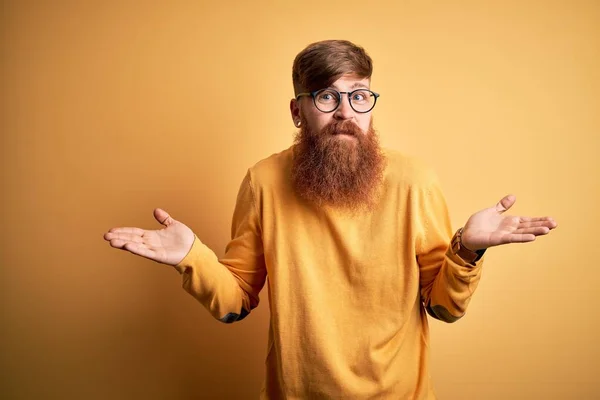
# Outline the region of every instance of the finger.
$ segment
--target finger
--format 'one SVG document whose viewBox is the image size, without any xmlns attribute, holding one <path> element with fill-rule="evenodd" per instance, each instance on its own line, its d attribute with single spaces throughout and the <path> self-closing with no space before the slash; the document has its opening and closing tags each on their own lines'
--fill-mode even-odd
<svg viewBox="0 0 600 400">
<path fill-rule="evenodd" d="M 557 227 L 557 223 L 552 218 L 548 218 L 538 219 L 531 222 L 521 222 L 527 219 L 523 218 L 520 218 L 520 223 L 518 224 L 518 228 L 534 227 L 538 227 L 542 226 L 546 227 L 550 229 L 554 229 Z"/>
<path fill-rule="evenodd" d="M 527 217 L 523 216 L 519 217 L 521 220 L 522 221 L 527 222 L 546 221 L 553 221 L 555 220 L 551 217 Z"/>
<path fill-rule="evenodd" d="M 154 210 L 154 216 L 156 220 L 160 223 L 165 226 L 169 226 L 176 221 L 165 211 L 159 208 L 158 208 Z"/>
<path fill-rule="evenodd" d="M 545 235 L 549 233 L 550 232 L 550 228 L 543 226 L 541 227 L 533 227 L 521 229 L 517 229 L 514 233 L 517 234 L 531 234 L 536 236 Z"/>
<path fill-rule="evenodd" d="M 525 233 L 527 234 L 510 234 L 507 239 L 507 243 L 521 243 L 530 242 L 535 240 L 536 236 L 533 234 Z"/>
<path fill-rule="evenodd" d="M 124 248 L 124 246 L 128 243 L 129 243 L 128 241 L 120 239 L 114 239 L 109 241 L 109 243 L 111 247 L 118 248 Z"/>
<path fill-rule="evenodd" d="M 126 233 L 113 233 L 109 232 L 104 235 L 105 240 L 121 240 L 130 242 L 141 243 L 143 242 L 143 236 L 140 236 L 136 234 Z"/>
<path fill-rule="evenodd" d="M 550 228 L 553 225 L 551 221 L 533 221 L 531 222 L 521 222 L 517 225 L 519 229 L 535 227 L 546 227 Z"/>
<path fill-rule="evenodd" d="M 551 217 L 520 217 L 520 222 L 525 222 L 540 223 L 539 226 L 546 226 L 551 229 L 553 229 L 557 227 L 557 222 Z"/>
<path fill-rule="evenodd" d="M 107 232 L 110 233 L 122 233 L 135 234 L 141 236 L 144 234 L 145 230 L 139 228 L 133 227 L 118 227 L 116 228 L 112 228 Z"/>
<path fill-rule="evenodd" d="M 502 213 L 506 211 L 510 208 L 512 207 L 516 200 L 516 197 L 513 195 L 507 195 L 500 200 L 495 207 L 495 208 L 497 212 Z"/>
</svg>

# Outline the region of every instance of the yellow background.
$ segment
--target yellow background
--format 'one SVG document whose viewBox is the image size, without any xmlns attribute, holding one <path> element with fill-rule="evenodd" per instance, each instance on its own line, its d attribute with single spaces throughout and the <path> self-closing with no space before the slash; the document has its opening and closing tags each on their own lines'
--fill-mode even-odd
<svg viewBox="0 0 600 400">
<path fill-rule="evenodd" d="M 1 17 L 1 280 L 1 397 L 7 399 L 127 399 L 256 398 L 263 375 L 269 308 L 264 290 L 261 305 L 245 321 L 229 326 L 216 321 L 182 288 L 179 275 L 170 268 L 110 248 L 101 235 L 113 226 L 157 227 L 151 210 L 161 206 L 190 226 L 219 255 L 224 254 L 236 192 L 248 166 L 291 145 L 294 129 L 287 106 L 292 95 L 291 68 L 294 56 L 310 42 L 344 37 L 365 47 L 375 61 L 372 89 L 382 94 L 373 116 L 383 144 L 422 158 L 439 171 L 456 229 L 475 211 L 495 204 L 504 194 L 515 193 L 518 199 L 511 213 L 523 215 L 553 215 L 560 224 L 556 232 L 533 243 L 489 250 L 482 280 L 464 319 L 452 325 L 431 321 L 431 373 L 440 399 L 579 399 L 600 396 L 599 288 L 600 162 L 600 3 L 596 1 L 423 1 L 369 2 L 363 1 L 142 2 L 3 2 Z"/>
</svg>

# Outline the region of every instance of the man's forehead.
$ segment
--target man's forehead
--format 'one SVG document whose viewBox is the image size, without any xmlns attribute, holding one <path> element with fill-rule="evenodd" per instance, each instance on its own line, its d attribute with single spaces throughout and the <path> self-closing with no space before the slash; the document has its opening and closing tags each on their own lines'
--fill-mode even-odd
<svg viewBox="0 0 600 400">
<path fill-rule="evenodd" d="M 332 84 L 331 87 L 336 89 L 340 91 L 344 91 L 353 90 L 359 88 L 370 88 L 370 78 L 363 78 L 358 76 L 354 74 L 346 74 L 341 77 Z"/>
</svg>

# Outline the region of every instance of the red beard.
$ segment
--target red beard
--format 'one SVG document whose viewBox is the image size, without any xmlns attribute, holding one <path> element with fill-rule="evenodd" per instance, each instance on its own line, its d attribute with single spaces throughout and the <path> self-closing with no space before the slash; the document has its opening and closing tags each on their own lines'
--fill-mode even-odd
<svg viewBox="0 0 600 400">
<path fill-rule="evenodd" d="M 354 212 L 363 210 L 368 211 L 373 209 L 377 202 L 378 189 L 383 179 L 383 173 L 385 166 L 385 157 L 380 147 L 378 137 L 371 124 L 366 134 L 356 125 L 350 121 L 333 121 L 318 132 L 311 131 L 306 120 L 302 117 L 302 127 L 295 138 L 295 147 L 292 169 L 292 182 L 299 196 L 318 205 L 328 205 Z M 345 134 L 350 137 L 337 136 Z"/>
</svg>

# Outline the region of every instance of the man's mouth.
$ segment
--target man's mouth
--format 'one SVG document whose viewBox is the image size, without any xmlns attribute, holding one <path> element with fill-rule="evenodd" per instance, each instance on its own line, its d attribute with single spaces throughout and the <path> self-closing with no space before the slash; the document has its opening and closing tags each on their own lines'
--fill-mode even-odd
<svg viewBox="0 0 600 400">
<path fill-rule="evenodd" d="M 351 138 L 356 139 L 356 138 L 355 134 L 349 132 L 345 132 L 343 131 L 341 132 L 336 132 L 334 135 L 334 136 L 347 139 Z"/>
</svg>

